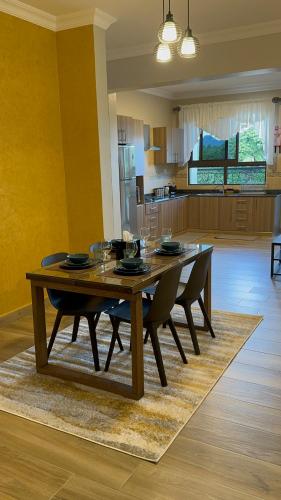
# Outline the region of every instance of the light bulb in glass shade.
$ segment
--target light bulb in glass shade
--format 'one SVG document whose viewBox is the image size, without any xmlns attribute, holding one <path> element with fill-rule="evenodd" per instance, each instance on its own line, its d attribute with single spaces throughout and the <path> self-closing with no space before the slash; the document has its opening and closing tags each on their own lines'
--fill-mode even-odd
<svg viewBox="0 0 281 500">
<path fill-rule="evenodd" d="M 192 35 L 191 31 L 187 32 L 186 32 L 183 38 L 180 42 L 178 49 L 178 52 L 181 57 L 186 58 L 191 58 L 195 57 L 198 53 L 199 49 L 199 43 L 197 39 L 193 36 Z"/>
<path fill-rule="evenodd" d="M 177 29 L 176 25 L 174 21 L 166 21 L 164 24 L 162 33 L 161 37 L 161 41 L 168 43 L 173 43 L 177 41 L 178 37 Z"/>
<path fill-rule="evenodd" d="M 159 29 L 158 34 L 159 41 L 162 43 L 166 43 L 171 44 L 179 42 L 180 39 L 182 35 L 182 30 L 180 26 L 174 21 L 173 15 L 170 11 L 166 17 L 166 21 L 162 23 Z"/>
<path fill-rule="evenodd" d="M 158 62 L 162 62 L 162 63 L 171 61 L 172 57 L 172 53 L 170 48 L 168 44 L 166 43 L 159 43 L 156 49 L 156 59 Z"/>
</svg>

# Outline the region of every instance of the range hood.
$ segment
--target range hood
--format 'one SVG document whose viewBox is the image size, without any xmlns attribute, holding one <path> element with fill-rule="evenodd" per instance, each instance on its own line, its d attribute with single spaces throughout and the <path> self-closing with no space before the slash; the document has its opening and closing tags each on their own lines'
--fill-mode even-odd
<svg viewBox="0 0 281 500">
<path fill-rule="evenodd" d="M 160 151 L 161 149 L 161 148 L 157 146 L 151 145 L 150 140 L 150 125 L 145 124 L 144 127 L 144 150 L 147 151 Z"/>
</svg>

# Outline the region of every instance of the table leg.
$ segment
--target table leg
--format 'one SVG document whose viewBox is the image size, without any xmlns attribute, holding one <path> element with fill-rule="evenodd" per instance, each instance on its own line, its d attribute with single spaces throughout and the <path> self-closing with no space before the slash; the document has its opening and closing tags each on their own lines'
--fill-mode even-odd
<svg viewBox="0 0 281 500">
<path fill-rule="evenodd" d="M 212 292 L 211 288 L 211 284 L 212 264 L 212 257 L 211 257 L 208 271 L 207 276 L 206 283 L 204 289 L 204 304 L 210 321 L 211 323 L 211 313 L 212 315 L 211 306 L 211 296 Z M 208 329 L 205 319 L 204 322 L 204 327 Z"/>
<path fill-rule="evenodd" d="M 136 294 L 131 302 L 131 335 L 132 357 L 132 383 L 133 393 L 136 399 L 140 399 L 144 394 L 144 370 L 143 347 L 143 324 L 142 301 L 142 292 Z"/>
<path fill-rule="evenodd" d="M 45 310 L 44 296 L 44 292 L 43 288 L 31 285 L 32 299 L 33 318 L 34 328 L 34 335 L 35 347 L 36 365 L 37 371 L 48 364 L 48 357 L 47 348 L 46 333 Z"/>
</svg>

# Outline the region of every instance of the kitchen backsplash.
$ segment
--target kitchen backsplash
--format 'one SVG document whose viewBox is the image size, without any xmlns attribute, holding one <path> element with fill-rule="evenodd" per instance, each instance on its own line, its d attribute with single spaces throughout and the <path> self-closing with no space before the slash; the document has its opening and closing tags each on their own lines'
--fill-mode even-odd
<svg viewBox="0 0 281 500">
<path fill-rule="evenodd" d="M 167 167 L 159 166 L 154 166 L 154 155 L 152 151 L 145 152 L 145 159 L 146 163 L 145 165 L 144 188 L 144 193 L 151 193 L 155 187 L 156 188 L 161 187 L 170 183 L 176 183 L 176 174 L 177 168 L 168 166 Z"/>
</svg>

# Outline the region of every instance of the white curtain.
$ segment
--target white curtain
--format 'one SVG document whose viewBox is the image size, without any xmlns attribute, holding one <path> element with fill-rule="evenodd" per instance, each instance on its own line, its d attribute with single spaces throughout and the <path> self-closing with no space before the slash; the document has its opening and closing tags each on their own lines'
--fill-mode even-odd
<svg viewBox="0 0 281 500">
<path fill-rule="evenodd" d="M 238 101 L 207 103 L 188 105 L 182 107 L 179 115 L 180 123 L 180 127 L 184 129 L 184 160 L 186 164 L 189 161 L 191 153 L 199 138 L 201 129 L 222 140 L 230 139 L 238 133 L 250 128 L 254 128 L 263 142 L 267 164 L 272 165 L 273 161 L 274 119 L 274 107 L 271 100 L 257 100 L 255 101 Z"/>
</svg>

